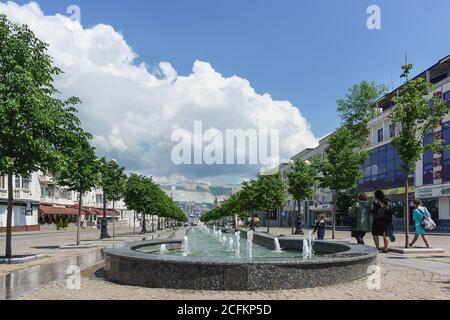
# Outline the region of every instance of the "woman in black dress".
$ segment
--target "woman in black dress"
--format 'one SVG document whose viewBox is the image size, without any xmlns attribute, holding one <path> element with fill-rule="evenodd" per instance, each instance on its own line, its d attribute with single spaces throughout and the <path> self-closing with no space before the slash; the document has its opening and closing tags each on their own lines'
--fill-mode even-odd
<svg viewBox="0 0 450 320">
<path fill-rule="evenodd" d="M 373 222 L 372 227 L 372 233 L 376 248 L 380 251 L 379 236 L 383 237 L 384 244 L 384 248 L 380 252 L 386 253 L 388 246 L 389 242 L 388 235 L 388 230 L 392 222 L 392 211 L 390 202 L 382 191 L 378 190 L 375 193 L 375 201 L 373 202 L 372 209 Z"/>
</svg>

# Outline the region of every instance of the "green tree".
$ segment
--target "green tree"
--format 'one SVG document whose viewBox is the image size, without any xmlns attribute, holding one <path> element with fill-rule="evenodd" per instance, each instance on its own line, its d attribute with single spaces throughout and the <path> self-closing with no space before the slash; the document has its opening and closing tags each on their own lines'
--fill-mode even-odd
<svg viewBox="0 0 450 320">
<path fill-rule="evenodd" d="M 145 213 L 144 215 L 146 201 L 145 197 L 149 190 L 149 185 L 146 181 L 146 177 L 135 174 L 131 174 L 128 178 L 125 185 L 124 192 L 124 200 L 126 205 L 129 210 L 134 210 L 142 215 L 142 219 L 141 221 L 143 234 L 147 233 L 145 217 Z"/>
<path fill-rule="evenodd" d="M 100 185 L 103 190 L 103 212 L 104 216 L 103 219 L 106 219 L 106 200 L 112 201 L 113 205 L 113 238 L 115 238 L 115 202 L 116 202 L 123 198 L 123 195 L 126 183 L 127 176 L 124 172 L 125 168 L 120 166 L 116 160 L 111 160 L 108 162 L 105 158 L 101 158 L 101 166 Z M 102 225 L 106 225 L 106 221 L 104 221 Z"/>
<path fill-rule="evenodd" d="M 448 110 L 446 104 L 440 96 L 434 94 L 430 101 L 433 90 L 433 85 L 427 82 L 422 76 L 415 79 L 409 80 L 410 72 L 413 66 L 412 64 L 407 64 L 402 67 L 401 78 L 406 81 L 399 91 L 399 94 L 393 98 L 394 107 L 390 115 L 390 119 L 395 123 L 400 133 L 393 139 L 392 144 L 395 146 L 400 157 L 403 162 L 403 166 L 405 183 L 405 210 L 406 232 L 405 247 L 408 247 L 409 241 L 409 220 L 408 175 L 410 171 L 415 169 L 416 162 L 421 159 L 422 155 L 425 150 L 431 150 L 435 152 L 440 152 L 443 148 L 444 142 L 441 135 L 434 134 L 432 143 L 427 146 L 423 145 L 424 136 L 440 126 L 443 119 Z"/>
<path fill-rule="evenodd" d="M 79 139 L 76 145 L 72 145 L 71 150 L 71 158 L 67 157 L 56 174 L 55 178 L 55 182 L 60 185 L 67 186 L 71 191 L 75 191 L 79 193 L 79 198 L 77 224 L 77 235 L 76 244 L 80 245 L 80 229 L 82 205 L 82 200 L 83 194 L 91 190 L 98 185 L 101 165 L 96 156 L 95 150 L 89 143 L 91 136 L 87 134 L 80 134 Z"/>
<path fill-rule="evenodd" d="M 257 179 L 254 184 L 255 190 L 255 202 L 258 210 L 266 211 L 267 217 L 267 232 L 270 232 L 270 209 L 276 209 L 282 206 L 285 201 L 286 197 L 285 193 L 286 189 L 284 184 L 279 173 L 270 175 L 268 174 L 258 174 Z"/>
<path fill-rule="evenodd" d="M 66 100 L 57 99 L 59 93 L 53 84 L 54 77 L 58 76 L 63 71 L 53 66 L 52 58 L 47 54 L 47 44 L 38 39 L 30 29 L 25 25 L 14 24 L 7 20 L 6 15 L 0 15 L 0 162 L 0 175 L 8 175 L 8 200 L 5 255 L 8 259 L 12 257 L 11 234 L 12 230 L 13 194 L 13 175 L 19 175 L 26 176 L 35 171 L 55 171 L 65 156 L 66 146 L 71 144 L 74 138 L 81 129 L 74 105 L 79 103 L 79 99 L 73 97 Z"/>
<path fill-rule="evenodd" d="M 362 174 L 360 168 L 363 163 L 367 160 L 368 154 L 366 151 L 358 151 L 359 145 L 359 141 L 355 139 L 353 130 L 345 126 L 338 129 L 329 137 L 329 145 L 326 149 L 326 159 L 320 164 L 321 170 L 321 175 L 319 175 L 320 186 L 323 188 L 328 188 L 332 191 L 334 206 L 332 219 L 333 223 L 332 237 L 335 238 L 337 200 L 338 194 L 345 194 L 345 191 L 355 189 Z"/>
<path fill-rule="evenodd" d="M 340 115 L 341 121 L 343 125 L 353 130 L 354 132 L 354 136 L 358 138 L 362 145 L 366 143 L 369 133 L 367 125 L 368 121 L 376 116 L 377 112 L 376 103 L 377 99 L 382 95 L 387 92 L 388 88 L 384 85 L 378 85 L 374 82 L 363 81 L 360 83 L 355 85 L 349 89 L 349 93 L 342 99 L 337 99 L 337 110 Z"/>
<path fill-rule="evenodd" d="M 296 161 L 293 165 L 291 171 L 287 173 L 288 183 L 288 191 L 296 201 L 298 205 L 298 209 L 297 218 L 301 220 L 300 205 L 300 201 L 308 198 L 312 196 L 314 192 L 314 187 L 317 181 L 318 171 L 318 167 L 315 161 L 312 165 L 310 162 L 300 161 Z M 301 227 L 297 232 L 303 234 Z M 292 220 L 293 225 L 295 220 L 293 215 Z"/>
</svg>

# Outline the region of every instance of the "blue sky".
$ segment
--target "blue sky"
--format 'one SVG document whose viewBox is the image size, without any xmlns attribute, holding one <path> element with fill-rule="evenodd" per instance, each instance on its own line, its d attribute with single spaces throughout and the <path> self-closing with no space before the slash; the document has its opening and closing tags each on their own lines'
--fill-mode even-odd
<svg viewBox="0 0 450 320">
<path fill-rule="evenodd" d="M 83 0 L 40 0 L 39 4 L 46 14 L 64 13 L 69 5 L 76 4 L 81 8 L 83 26 L 87 27 L 100 23 L 109 24 L 122 33 L 128 43 L 139 55 L 139 60 L 144 61 L 151 66 L 161 61 L 169 61 L 180 74 L 189 74 L 196 59 L 210 62 L 217 71 L 226 76 L 238 75 L 249 80 L 258 93 L 269 93 L 276 100 L 288 100 L 298 107 L 312 126 L 313 133 L 318 137 L 335 129 L 338 123 L 335 105 L 336 99 L 344 95 L 349 86 L 363 80 L 372 80 L 391 85 L 391 76 L 394 87 L 399 84 L 399 68 L 404 60 L 404 53 L 406 49 L 410 60 L 416 65 L 416 73 L 433 64 L 440 58 L 450 53 L 450 41 L 447 33 L 450 28 L 450 0 L 401 0 L 391 1 L 369 0 L 342 0 L 338 1 L 312 0 L 243 1 L 227 0 L 153 0 L 149 1 L 135 0 L 122 1 L 106 0 L 87 1 Z M 382 30 L 368 30 L 366 26 L 366 8 L 372 4 L 380 5 L 382 15 Z M 16 1 L 21 4 L 29 1 Z"/>
<path fill-rule="evenodd" d="M 117 160 L 130 171 L 150 175 L 161 181 L 204 181 L 214 183 L 238 183 L 245 178 L 252 178 L 265 164 L 256 150 L 262 151 L 262 139 L 248 147 L 242 145 L 229 149 L 223 135 L 229 129 L 275 130 L 279 135 L 279 161 L 285 162 L 300 151 L 317 145 L 317 139 L 334 130 L 339 124 L 335 101 L 345 96 L 352 85 L 366 80 L 397 87 L 400 83 L 400 66 L 404 63 L 405 51 L 416 66 L 414 72 L 418 73 L 449 54 L 450 4 L 449 0 L 343 0 L 337 1 L 313 0 L 245 0 L 152 0 L 148 1 L 80 0 L 40 0 L 37 4 L 25 1 L 0 3 L 0 10 L 15 22 L 28 24 L 42 40 L 49 44 L 49 52 L 65 73 L 54 80 L 64 96 L 77 95 L 83 102 L 77 106 L 83 128 L 92 134 L 98 155 Z M 204 130 L 213 128 L 220 133 L 214 143 L 201 135 L 205 141 L 183 143 L 183 155 L 191 150 L 203 151 L 205 159 L 213 146 L 218 161 L 197 163 L 174 161 L 174 153 L 181 142 L 173 136 L 179 128 L 184 131 L 174 136 L 193 137 L 193 123 L 201 120 Z M 258 165 L 238 165 L 222 161 L 225 150 L 259 157 Z M 367 8 L 377 4 L 381 10 L 381 30 L 369 30 L 366 23 L 369 16 Z M 77 21 L 71 21 L 66 12 L 71 4 L 81 8 L 81 28 Z M 135 53 L 140 56 L 133 63 Z M 270 154 L 278 162 L 277 155 Z"/>
</svg>

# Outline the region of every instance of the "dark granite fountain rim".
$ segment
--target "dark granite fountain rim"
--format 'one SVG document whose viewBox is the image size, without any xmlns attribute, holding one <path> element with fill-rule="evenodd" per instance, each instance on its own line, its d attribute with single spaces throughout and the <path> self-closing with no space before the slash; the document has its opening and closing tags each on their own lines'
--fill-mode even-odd
<svg viewBox="0 0 450 320">
<path fill-rule="evenodd" d="M 135 251 L 140 247 L 155 246 L 163 244 L 181 244 L 182 240 L 149 240 L 129 243 L 122 248 L 106 249 L 105 252 L 108 255 L 126 258 L 128 259 L 146 261 L 156 261 L 185 264 L 229 265 L 262 265 L 266 264 L 273 265 L 297 265 L 301 264 L 306 265 L 321 265 L 356 262 L 377 256 L 378 250 L 367 246 L 348 243 L 325 241 L 314 241 L 319 244 L 339 248 L 347 247 L 345 251 L 312 258 L 313 259 L 303 259 L 299 253 L 299 258 L 276 258 L 268 257 L 254 258 L 250 259 L 245 257 L 241 258 L 219 257 L 193 257 L 160 255 Z M 289 241 L 303 241 L 299 239 L 285 239 Z"/>
</svg>

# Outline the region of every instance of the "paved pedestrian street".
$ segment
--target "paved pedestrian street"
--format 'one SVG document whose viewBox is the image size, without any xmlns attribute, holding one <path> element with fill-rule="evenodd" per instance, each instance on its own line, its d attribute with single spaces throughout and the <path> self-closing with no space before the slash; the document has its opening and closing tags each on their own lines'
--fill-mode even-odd
<svg viewBox="0 0 450 320">
<path fill-rule="evenodd" d="M 431 235 L 430 240 L 433 247 L 439 247 L 445 249 L 444 254 L 422 255 L 379 254 L 377 262 L 380 277 L 375 273 L 363 279 L 332 286 L 290 290 L 256 291 L 202 291 L 148 288 L 121 285 L 109 282 L 102 275 L 102 263 L 82 272 L 81 285 L 79 289 L 70 289 L 66 279 L 55 282 L 23 295 L 18 299 L 29 300 L 49 300 L 56 299 L 79 300 L 95 300 L 110 299 L 125 300 L 129 299 L 146 300 L 187 300 L 210 300 L 214 299 L 237 300 L 270 300 L 274 299 L 303 300 L 368 299 L 391 299 L 395 300 L 430 299 L 450 299 L 450 235 Z M 272 228 L 271 233 L 277 236 L 284 235 L 289 237 L 290 229 Z M 350 231 L 337 231 L 337 241 L 350 240 Z M 402 246 L 404 237 L 399 233 L 396 245 Z M 373 245 L 370 235 L 365 239 L 368 245 Z M 330 232 L 326 231 L 329 239 Z"/>
</svg>

